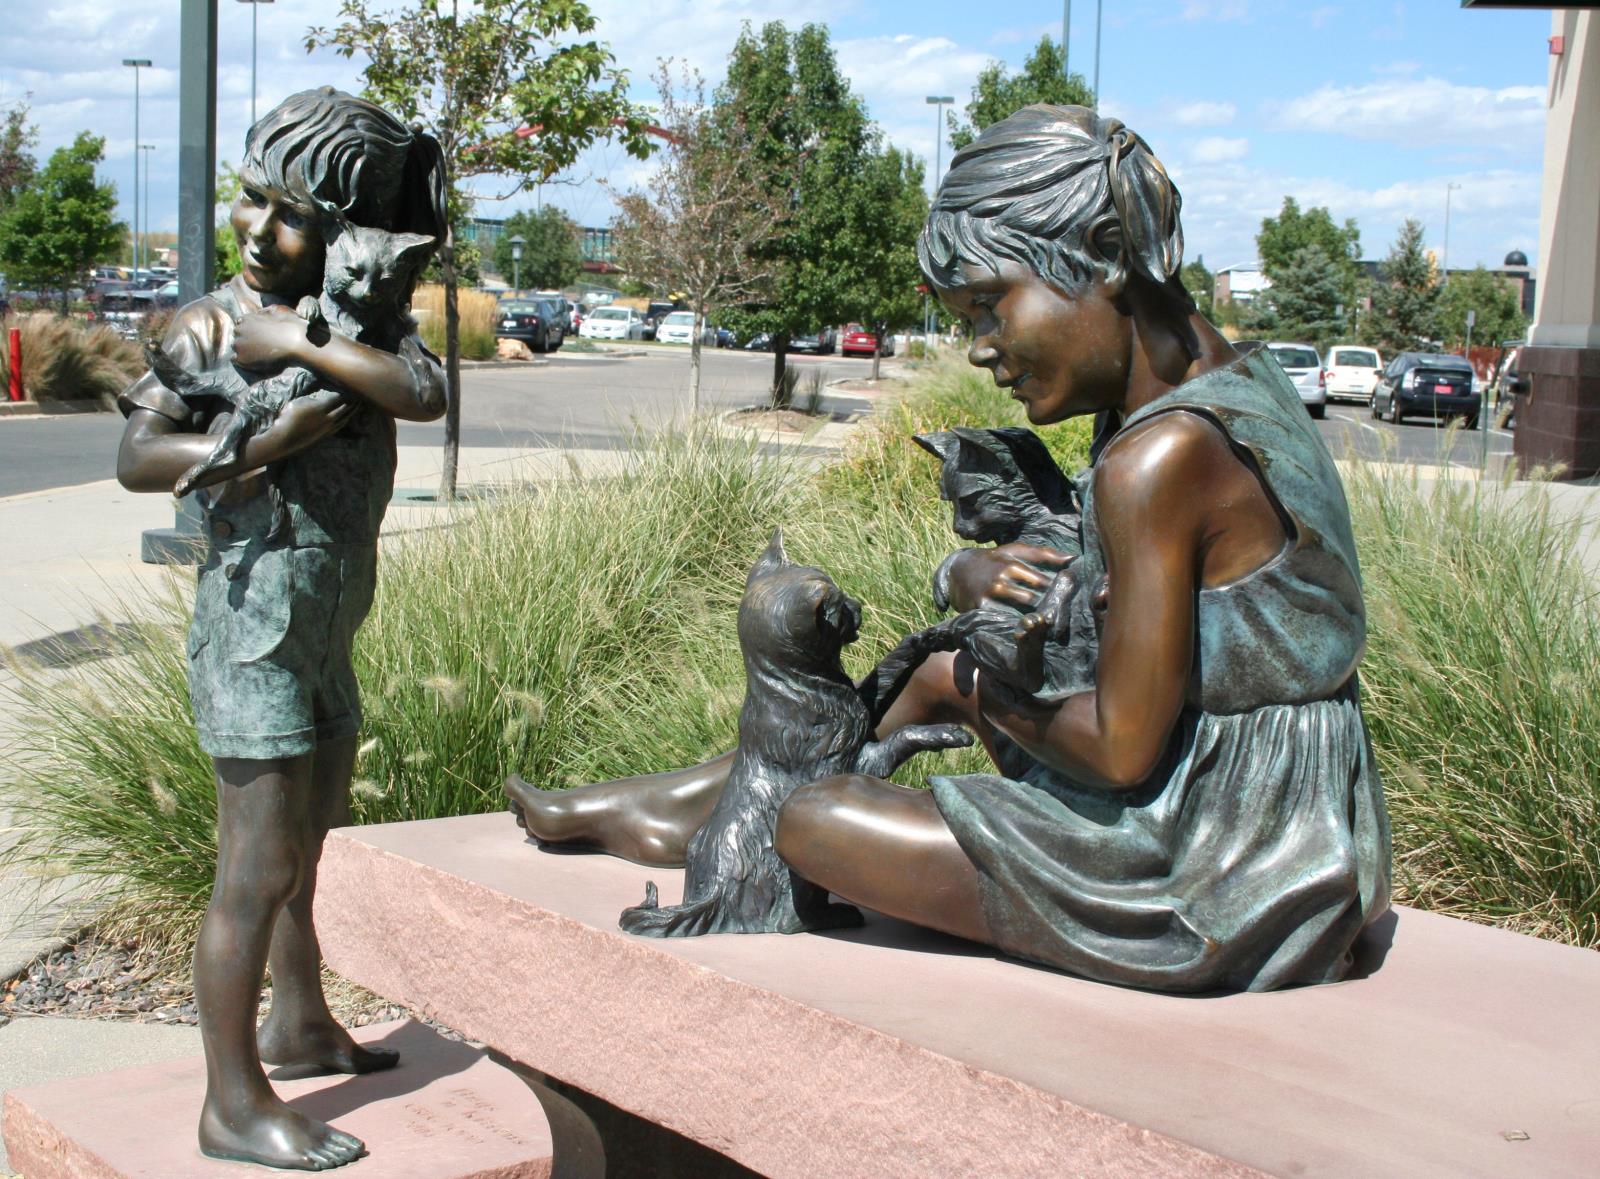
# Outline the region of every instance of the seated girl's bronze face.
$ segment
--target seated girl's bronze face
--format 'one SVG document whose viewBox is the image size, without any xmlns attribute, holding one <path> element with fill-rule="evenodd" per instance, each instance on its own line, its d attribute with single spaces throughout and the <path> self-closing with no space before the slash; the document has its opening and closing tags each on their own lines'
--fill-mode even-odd
<svg viewBox="0 0 1600 1179">
<path fill-rule="evenodd" d="M 961 268 L 962 285 L 935 289 L 946 306 L 966 320 L 973 335 L 968 359 L 975 366 L 989 369 L 996 383 L 1022 404 L 1031 424 L 1047 424 L 1116 407 L 1127 384 L 1131 335 L 1130 319 L 1117 308 L 1113 283 L 1102 278 L 1086 284 L 1075 294 L 1066 294 L 1021 263 L 1002 259 L 993 270 L 969 262 Z"/>
</svg>

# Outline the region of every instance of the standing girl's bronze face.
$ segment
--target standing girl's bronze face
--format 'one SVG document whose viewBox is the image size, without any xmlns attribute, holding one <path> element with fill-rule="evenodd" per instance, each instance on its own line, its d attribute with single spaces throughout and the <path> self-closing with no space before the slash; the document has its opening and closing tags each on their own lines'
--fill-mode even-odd
<svg viewBox="0 0 1600 1179">
<path fill-rule="evenodd" d="M 241 176 L 242 189 L 231 210 L 231 224 L 236 237 L 244 280 L 252 290 L 291 299 L 317 292 L 322 284 L 325 249 L 322 236 L 312 210 L 302 198 L 280 190 L 262 178 L 246 173 Z"/>
<path fill-rule="evenodd" d="M 1117 304 L 1117 290 L 1103 279 L 1090 282 L 1076 295 L 1066 295 L 1025 266 L 1006 259 L 994 270 L 970 264 L 963 268 L 963 285 L 935 291 L 947 307 L 967 320 L 974 336 L 968 358 L 974 366 L 990 369 L 996 383 L 1023 404 L 1030 423 L 1045 424 L 1120 406 L 1128 387 L 1132 320 Z"/>
</svg>

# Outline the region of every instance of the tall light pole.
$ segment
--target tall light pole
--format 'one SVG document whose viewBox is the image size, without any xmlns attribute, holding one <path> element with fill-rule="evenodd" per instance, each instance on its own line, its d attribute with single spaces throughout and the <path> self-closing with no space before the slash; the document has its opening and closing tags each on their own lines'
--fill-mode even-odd
<svg viewBox="0 0 1600 1179">
<path fill-rule="evenodd" d="M 1451 196 L 1452 192 L 1463 187 L 1458 183 L 1452 181 L 1447 183 L 1443 248 L 1440 272 L 1441 285 L 1448 284 L 1448 259 L 1450 224 Z"/>
<path fill-rule="evenodd" d="M 139 142 L 139 69 L 152 66 L 151 59 L 123 59 L 122 64 L 126 67 L 133 67 L 135 76 L 134 129 L 134 173 L 133 196 L 134 206 L 132 248 L 133 269 L 136 277 L 139 267 L 139 241 L 138 237 L 139 215 L 139 167 L 140 161 Z"/>
<path fill-rule="evenodd" d="M 143 159 L 143 198 L 142 207 L 144 223 L 144 234 L 146 261 L 149 262 L 149 252 L 148 239 L 150 234 L 149 225 L 150 207 L 149 190 L 150 182 L 151 158 L 148 154 Z M 146 153 L 155 151 L 154 145 L 144 144 L 139 146 L 140 152 Z"/>
<path fill-rule="evenodd" d="M 925 100 L 927 104 L 936 106 L 935 144 L 935 167 L 932 178 L 932 191 L 936 194 L 942 169 L 942 142 L 944 125 L 942 115 L 942 106 L 954 104 L 954 96 L 928 96 Z M 933 334 L 933 315 L 931 301 L 931 293 L 925 293 L 925 316 L 924 320 L 925 342 L 925 350 Z"/>
<path fill-rule="evenodd" d="M 264 3 L 273 3 L 275 0 L 238 0 L 242 3 L 249 4 L 252 10 L 252 83 L 251 126 L 256 122 L 257 74 L 257 50 L 258 6 Z"/>
<path fill-rule="evenodd" d="M 1063 77 L 1070 79 L 1070 63 L 1069 54 L 1070 38 L 1071 0 L 1064 0 L 1063 10 L 1062 33 Z"/>
<path fill-rule="evenodd" d="M 508 239 L 511 247 L 514 269 L 513 290 L 520 290 L 520 264 L 526 239 L 519 235 L 515 235 Z"/>
<path fill-rule="evenodd" d="M 1096 109 L 1098 109 L 1100 100 L 1100 76 L 1101 34 L 1103 11 L 1103 0 L 1097 0 L 1094 59 L 1093 72 L 1093 87 Z"/>
</svg>

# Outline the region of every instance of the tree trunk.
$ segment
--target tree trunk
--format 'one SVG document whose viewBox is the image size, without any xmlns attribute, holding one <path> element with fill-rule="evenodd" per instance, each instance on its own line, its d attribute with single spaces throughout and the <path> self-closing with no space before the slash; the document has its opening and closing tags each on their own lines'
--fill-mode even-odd
<svg viewBox="0 0 1600 1179">
<path fill-rule="evenodd" d="M 773 382 L 770 401 L 775 408 L 788 408 L 784 403 L 785 382 L 784 378 L 790 336 L 786 329 L 774 334 L 773 341 L 774 364 L 773 371 Z"/>
<path fill-rule="evenodd" d="M 701 358 L 702 339 L 705 317 L 703 308 L 696 307 L 693 331 L 691 342 L 690 375 L 690 386 L 692 411 L 697 417 L 700 412 Z"/>
<path fill-rule="evenodd" d="M 884 328 L 880 325 L 875 325 L 874 332 L 875 343 L 872 358 L 872 366 L 870 380 L 876 383 L 880 378 L 880 360 L 882 352 L 882 344 L 884 337 Z"/>
<path fill-rule="evenodd" d="M 445 322 L 447 403 L 445 419 L 445 443 L 439 499 L 448 504 L 456 499 L 460 430 L 460 358 L 458 293 L 452 229 L 447 232 L 439 254 L 445 295 Z"/>
</svg>

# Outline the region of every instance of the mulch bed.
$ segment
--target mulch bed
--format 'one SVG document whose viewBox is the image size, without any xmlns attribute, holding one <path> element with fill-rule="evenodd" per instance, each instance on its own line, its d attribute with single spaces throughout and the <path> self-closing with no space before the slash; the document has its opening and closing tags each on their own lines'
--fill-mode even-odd
<svg viewBox="0 0 1600 1179">
<path fill-rule="evenodd" d="M 29 1015 L 118 1020 L 162 1024 L 196 1024 L 198 1019 L 192 985 L 186 975 L 179 977 L 132 941 L 110 942 L 89 931 L 62 948 L 35 959 L 21 975 L 6 982 L 0 996 L 0 1027 L 13 1016 Z M 461 1039 L 456 1033 L 331 974 L 324 974 L 324 988 L 335 1017 L 350 1027 L 409 1017 L 418 1019 L 454 1039 Z M 270 986 L 264 990 L 260 1010 L 264 1017 L 270 1002 Z"/>
<path fill-rule="evenodd" d="M 748 408 L 729 413 L 725 420 L 732 424 L 760 429 L 775 429 L 788 432 L 803 433 L 817 428 L 822 424 L 835 420 L 829 413 L 810 414 L 790 409 Z"/>
</svg>

